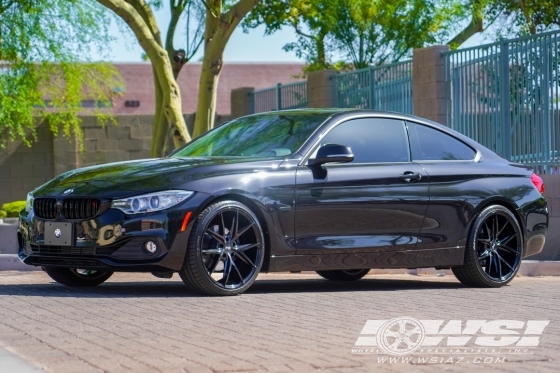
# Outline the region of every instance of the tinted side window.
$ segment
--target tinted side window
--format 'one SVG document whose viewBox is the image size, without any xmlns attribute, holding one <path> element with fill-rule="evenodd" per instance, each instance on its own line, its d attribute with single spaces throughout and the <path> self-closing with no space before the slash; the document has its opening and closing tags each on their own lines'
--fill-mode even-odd
<svg viewBox="0 0 560 373">
<path fill-rule="evenodd" d="M 473 160 L 476 154 L 474 150 L 462 142 L 440 131 L 430 128 L 426 126 L 413 123 L 408 123 L 412 160 Z"/>
<path fill-rule="evenodd" d="M 329 132 L 321 141 L 321 145 L 330 143 L 349 146 L 352 150 L 355 156 L 353 163 L 394 162 L 409 162 L 409 152 L 405 126 L 403 121 L 389 119 L 375 118 L 364 118 L 351 120 L 340 124 Z"/>
</svg>

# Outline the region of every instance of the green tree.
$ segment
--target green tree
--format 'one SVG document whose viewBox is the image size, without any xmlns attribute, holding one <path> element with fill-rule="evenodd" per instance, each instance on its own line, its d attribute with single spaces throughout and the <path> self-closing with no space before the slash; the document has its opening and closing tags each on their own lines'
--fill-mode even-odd
<svg viewBox="0 0 560 373">
<path fill-rule="evenodd" d="M 560 0 L 493 0 L 487 7 L 487 16 L 498 19 L 497 36 L 523 35 L 539 33 L 560 28 Z"/>
<path fill-rule="evenodd" d="M 292 27 L 297 36 L 297 41 L 286 44 L 283 49 L 287 51 L 294 51 L 299 58 L 305 58 L 307 64 L 306 71 L 314 71 L 332 67 L 329 51 L 328 38 L 336 24 L 338 19 L 337 10 L 338 0 L 266 0 L 259 3 L 243 22 L 244 31 L 266 24 L 265 35 L 270 35 L 284 27 Z"/>
<path fill-rule="evenodd" d="M 453 28 L 458 14 L 456 4 L 452 1 L 428 0 L 339 0 L 336 9 L 337 21 L 331 32 L 333 43 L 344 57 L 353 64 L 354 68 L 358 69 L 366 67 L 372 64 L 378 65 L 397 61 L 405 56 L 410 55 L 412 49 L 440 42 L 447 39 L 451 28 Z"/>
<path fill-rule="evenodd" d="M 214 125 L 219 77 L 224 64 L 223 57 L 224 51 L 233 32 L 246 15 L 259 3 L 259 0 L 241 0 L 228 2 L 223 0 L 202 0 L 206 8 L 206 16 L 204 36 L 204 54 L 200 79 L 198 99 L 194 130 L 193 136 L 198 136 L 212 128 Z"/>
<path fill-rule="evenodd" d="M 244 22 L 245 30 L 264 24 L 266 27 L 265 34 L 271 34 L 284 27 L 292 27 L 297 35 L 297 42 L 287 44 L 283 49 L 293 51 L 300 57 L 305 57 L 308 64 L 306 71 L 318 70 L 338 65 L 331 60 L 333 55 L 342 57 L 351 62 L 354 68 L 360 68 L 372 64 L 379 64 L 394 61 L 410 53 L 413 48 L 435 43 L 448 38 L 463 9 L 458 0 L 447 1 L 441 0 L 267 0 L 258 5 Z"/>
<path fill-rule="evenodd" d="M 202 34 L 197 24 L 204 21 L 204 12 L 200 12 L 200 6 L 194 3 L 195 0 L 169 0 L 168 5 L 171 15 L 164 42 L 153 11 L 160 9 L 164 5 L 164 0 L 95 0 L 112 11 L 125 22 L 133 33 L 148 58 L 152 63 L 155 92 L 156 109 L 151 151 L 151 156 L 158 157 L 191 140 L 183 116 L 180 89 L 176 80 L 182 68 L 196 52 L 201 44 Z M 175 49 L 174 44 L 174 38 L 181 16 L 195 24 L 191 40 L 187 40 L 188 49 Z"/>
<path fill-rule="evenodd" d="M 114 88 L 122 83 L 114 66 L 106 63 L 80 62 L 88 59 L 89 48 L 96 47 L 101 50 L 109 39 L 107 29 L 108 19 L 103 10 L 82 0 L 0 0 L 0 147 L 4 147 L 8 141 L 21 140 L 29 146 L 36 138 L 35 127 L 38 121 L 47 121 L 52 131 L 57 135 L 61 128 L 65 136 L 76 133 L 81 142 L 80 121 L 78 115 L 83 109 L 82 100 L 91 100 L 97 105 L 90 111 L 103 119 L 107 118 L 103 107 L 110 106 Z"/>
</svg>

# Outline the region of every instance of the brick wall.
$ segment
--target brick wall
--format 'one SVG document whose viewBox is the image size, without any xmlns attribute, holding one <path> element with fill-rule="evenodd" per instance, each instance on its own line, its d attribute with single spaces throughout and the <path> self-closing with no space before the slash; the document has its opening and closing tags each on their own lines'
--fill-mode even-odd
<svg viewBox="0 0 560 373">
<path fill-rule="evenodd" d="M 300 63 L 226 63 L 221 71 L 217 95 L 217 112 L 227 115 L 231 113 L 230 91 L 240 87 L 252 87 L 256 89 L 268 88 L 279 83 L 285 84 L 301 80 L 293 77 L 300 74 L 304 65 Z M 124 95 L 114 100 L 112 114 L 117 115 L 127 114 L 132 115 L 149 115 L 155 113 L 154 87 L 151 63 L 115 63 L 126 84 Z M 184 113 L 191 113 L 196 111 L 201 63 L 190 62 L 183 67 L 178 78 L 178 84 L 181 90 L 182 107 Z M 128 107 L 124 105 L 127 100 L 140 101 L 140 107 Z"/>
<path fill-rule="evenodd" d="M 0 151 L 0 205 L 7 202 L 25 199 L 28 191 L 52 179 L 54 175 L 53 161 L 53 136 L 47 125 L 40 125 L 37 129 L 38 138 L 42 141 L 36 143 L 31 149 L 20 141 L 8 143 L 5 149 Z"/>
</svg>

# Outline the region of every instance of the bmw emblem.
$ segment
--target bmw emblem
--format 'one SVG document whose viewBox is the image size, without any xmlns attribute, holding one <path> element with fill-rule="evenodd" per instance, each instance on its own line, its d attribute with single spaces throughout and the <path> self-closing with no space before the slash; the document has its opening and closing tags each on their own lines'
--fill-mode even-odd
<svg viewBox="0 0 560 373">
<path fill-rule="evenodd" d="M 70 194 L 73 193 L 74 189 L 72 188 L 66 190 L 61 194 L 65 196 Z"/>
<path fill-rule="evenodd" d="M 55 229 L 54 233 L 56 238 L 60 238 L 61 234 L 62 233 L 60 229 L 56 228 L 58 229 Z"/>
</svg>

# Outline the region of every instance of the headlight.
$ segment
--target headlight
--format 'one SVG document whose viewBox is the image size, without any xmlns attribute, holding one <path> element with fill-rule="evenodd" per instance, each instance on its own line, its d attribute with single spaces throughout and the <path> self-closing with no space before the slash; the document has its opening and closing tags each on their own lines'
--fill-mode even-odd
<svg viewBox="0 0 560 373">
<path fill-rule="evenodd" d="M 111 207 L 118 209 L 127 214 L 145 213 L 163 210 L 171 207 L 189 198 L 194 192 L 191 191 L 175 190 L 165 191 L 131 197 L 123 199 L 117 199 L 112 201 Z"/>
<path fill-rule="evenodd" d="M 33 192 L 30 192 L 27 194 L 26 201 L 25 211 L 30 212 L 33 208 L 33 200 L 34 202 Z"/>
</svg>

